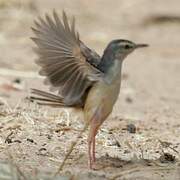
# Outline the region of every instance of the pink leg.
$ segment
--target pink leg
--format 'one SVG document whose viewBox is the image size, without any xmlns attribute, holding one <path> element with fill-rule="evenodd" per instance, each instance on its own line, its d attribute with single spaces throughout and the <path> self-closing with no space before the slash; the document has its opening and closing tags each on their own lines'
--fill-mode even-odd
<svg viewBox="0 0 180 180">
<path fill-rule="evenodd" d="M 95 161 L 95 137 L 101 124 L 102 123 L 98 123 L 98 120 L 97 122 L 94 118 L 91 122 L 90 127 L 90 131 L 88 139 L 88 148 L 89 162 L 89 166 L 91 170 L 93 165 L 93 164 Z"/>
<path fill-rule="evenodd" d="M 95 138 L 94 136 L 92 147 L 93 145 L 92 150 L 92 161 L 95 162 L 96 161 L 95 152 Z"/>
<path fill-rule="evenodd" d="M 96 160 L 95 153 L 95 147 L 96 143 L 95 145 L 96 140 L 95 142 L 95 136 L 96 136 L 100 125 L 98 125 L 95 129 L 95 134 L 93 140 L 93 142 L 92 146 L 93 146 L 92 150 L 92 154 L 93 162 L 97 161 Z"/>
<path fill-rule="evenodd" d="M 91 140 L 88 140 L 88 150 L 89 164 L 89 168 L 92 169 L 92 165 L 91 152 Z"/>
</svg>

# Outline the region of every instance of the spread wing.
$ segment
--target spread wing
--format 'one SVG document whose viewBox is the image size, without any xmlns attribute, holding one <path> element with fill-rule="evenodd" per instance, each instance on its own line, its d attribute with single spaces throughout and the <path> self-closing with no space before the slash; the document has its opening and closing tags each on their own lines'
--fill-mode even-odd
<svg viewBox="0 0 180 180">
<path fill-rule="evenodd" d="M 94 51 L 89 49 L 84 43 L 80 41 L 78 33 L 76 33 L 75 28 L 75 22 L 74 17 L 70 26 L 67 17 L 64 11 L 62 17 L 63 21 L 62 22 L 54 10 L 52 19 L 49 15 L 46 15 L 45 19 L 39 18 L 38 21 L 35 21 L 35 27 L 32 29 L 35 35 L 32 39 L 37 45 L 36 51 L 38 56 L 37 64 L 41 66 L 40 75 L 46 76 L 45 83 L 51 85 L 50 90 L 54 91 L 58 91 L 59 96 L 63 98 L 65 103 L 72 104 L 79 101 L 84 94 L 87 88 L 91 86 L 95 82 L 100 80 L 102 76 L 102 72 L 99 71 L 96 67 L 100 60 L 100 56 Z"/>
</svg>

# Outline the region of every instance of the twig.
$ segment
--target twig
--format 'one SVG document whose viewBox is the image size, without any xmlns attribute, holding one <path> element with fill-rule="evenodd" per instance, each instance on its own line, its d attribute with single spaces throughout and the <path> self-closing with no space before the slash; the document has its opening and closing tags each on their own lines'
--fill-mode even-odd
<svg viewBox="0 0 180 180">
<path fill-rule="evenodd" d="M 161 141 L 159 138 L 158 140 L 162 146 L 162 147 L 167 148 L 169 148 L 178 154 L 180 153 L 173 147 L 170 146 L 173 144 L 165 141 Z"/>
<path fill-rule="evenodd" d="M 12 142 L 11 138 L 9 138 L 13 135 L 13 131 L 11 131 L 8 135 L 5 140 L 5 143 L 9 143 Z"/>
<path fill-rule="evenodd" d="M 24 179 L 22 180 L 28 180 L 28 179 L 17 165 L 18 164 L 14 163 L 12 154 L 9 152 L 8 147 L 6 152 L 9 158 L 9 161 L 10 165 L 14 166 L 16 168 L 17 172 L 19 175 L 20 176 Z"/>
<path fill-rule="evenodd" d="M 70 126 L 66 126 L 64 127 L 63 127 L 55 129 L 55 132 L 59 132 L 64 131 L 62 132 L 67 131 L 73 130 L 71 131 L 81 132 L 82 130 L 77 129 Z"/>
<path fill-rule="evenodd" d="M 20 169 L 13 161 L 13 159 L 12 155 L 8 152 L 8 155 L 11 159 L 11 163 L 16 169 L 18 173 L 24 180 L 29 180 L 27 178 Z"/>
<path fill-rule="evenodd" d="M 140 167 L 136 167 L 133 169 L 127 170 L 115 175 L 116 176 L 114 176 L 108 179 L 113 180 L 114 180 L 125 175 L 130 174 L 141 171 L 141 170 L 145 171 L 143 170 L 171 170 L 175 168 L 176 167 L 171 167 L 167 166 L 169 167 L 146 167 L 148 168 L 143 167 L 139 168 Z"/>
<path fill-rule="evenodd" d="M 7 108 L 8 113 L 11 113 L 12 111 L 11 107 L 10 106 L 7 101 L 3 98 L 0 97 L 0 100 Z"/>
<path fill-rule="evenodd" d="M 64 166 L 66 161 L 72 152 L 74 148 L 77 144 L 79 139 L 82 135 L 87 129 L 89 125 L 89 123 L 86 123 L 84 127 L 78 136 L 77 136 L 75 141 L 73 141 L 70 147 L 68 152 L 65 157 L 58 169 L 54 176 L 57 176 L 60 171 L 62 171 L 62 170 Z"/>
<path fill-rule="evenodd" d="M 112 135 L 114 139 L 115 140 L 118 147 L 121 147 L 121 145 L 115 134 L 112 132 Z"/>
</svg>

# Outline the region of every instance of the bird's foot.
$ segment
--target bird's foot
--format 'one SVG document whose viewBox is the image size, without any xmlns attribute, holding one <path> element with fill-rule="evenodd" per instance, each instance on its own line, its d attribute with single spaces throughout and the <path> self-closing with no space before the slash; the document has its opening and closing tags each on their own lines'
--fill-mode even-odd
<svg viewBox="0 0 180 180">
<path fill-rule="evenodd" d="M 94 170 L 98 170 L 98 167 L 96 163 L 95 162 L 91 162 L 90 164 L 89 162 L 89 169 Z"/>
</svg>

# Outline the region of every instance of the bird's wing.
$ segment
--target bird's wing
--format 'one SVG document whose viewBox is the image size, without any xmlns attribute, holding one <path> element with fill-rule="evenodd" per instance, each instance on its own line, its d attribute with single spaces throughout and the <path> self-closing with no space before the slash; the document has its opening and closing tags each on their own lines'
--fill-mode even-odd
<svg viewBox="0 0 180 180">
<path fill-rule="evenodd" d="M 86 58 L 86 59 L 89 63 L 97 68 L 99 63 L 100 63 L 101 59 L 101 57 L 93 50 L 89 48 L 81 41 L 80 42 L 80 48 L 82 53 Z"/>
<path fill-rule="evenodd" d="M 45 83 L 50 84 L 51 86 L 50 90 L 58 90 L 58 94 L 62 97 L 67 104 L 69 103 L 72 104 L 78 101 L 83 95 L 88 87 L 90 87 L 94 82 L 99 81 L 102 77 L 102 73 L 96 68 L 96 64 L 101 60 L 98 54 L 88 48 L 80 41 L 79 36 L 75 29 L 75 22 L 74 17 L 71 26 L 64 11 L 62 17 L 63 21 L 62 22 L 54 10 L 52 19 L 49 15 L 46 15 L 45 19 L 39 18 L 38 21 L 35 21 L 35 27 L 32 29 L 35 35 L 32 39 L 37 45 L 36 51 L 38 56 L 37 64 L 41 66 L 40 75 L 46 76 Z"/>
</svg>

